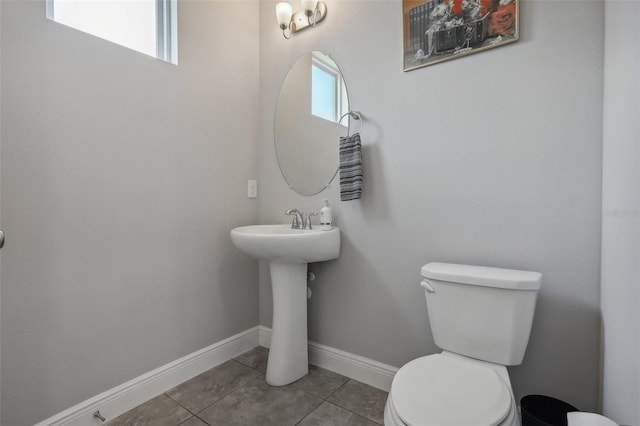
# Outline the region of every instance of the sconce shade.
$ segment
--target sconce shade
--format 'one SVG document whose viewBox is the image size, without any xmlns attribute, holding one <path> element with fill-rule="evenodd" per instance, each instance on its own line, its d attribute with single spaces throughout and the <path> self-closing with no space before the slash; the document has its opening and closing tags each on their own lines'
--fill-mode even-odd
<svg viewBox="0 0 640 426">
<path fill-rule="evenodd" d="M 306 11 L 311 12 L 315 11 L 315 10 L 317 6 L 318 0 L 301 0 L 302 5 L 302 9 Z"/>
<path fill-rule="evenodd" d="M 279 27 L 283 30 L 288 27 L 291 20 L 291 17 L 293 13 L 293 9 L 290 3 L 284 2 L 279 2 L 276 6 L 276 16 Z"/>
</svg>

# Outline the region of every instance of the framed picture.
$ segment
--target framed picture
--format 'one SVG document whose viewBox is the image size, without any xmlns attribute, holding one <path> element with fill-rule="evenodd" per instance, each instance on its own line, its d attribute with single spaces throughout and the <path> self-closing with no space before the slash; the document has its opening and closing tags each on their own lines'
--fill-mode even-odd
<svg viewBox="0 0 640 426">
<path fill-rule="evenodd" d="M 407 71 L 482 51 L 517 41 L 519 37 L 519 0 L 403 0 L 404 36 L 404 71 Z"/>
</svg>

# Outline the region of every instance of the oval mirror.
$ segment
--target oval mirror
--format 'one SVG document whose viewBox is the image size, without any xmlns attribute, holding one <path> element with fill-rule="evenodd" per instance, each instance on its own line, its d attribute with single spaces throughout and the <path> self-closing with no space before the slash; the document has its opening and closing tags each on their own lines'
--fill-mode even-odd
<svg viewBox="0 0 640 426">
<path fill-rule="evenodd" d="M 314 195 L 326 188 L 336 175 L 339 164 L 339 134 L 346 134 L 347 117 L 343 120 L 345 125 L 339 124 L 340 118 L 349 111 L 347 92 L 344 80 L 336 63 L 327 55 L 317 51 L 305 54 L 296 61 L 290 69 L 280 89 L 275 116 L 275 147 L 278 163 L 284 178 L 292 189 L 302 195 Z"/>
</svg>

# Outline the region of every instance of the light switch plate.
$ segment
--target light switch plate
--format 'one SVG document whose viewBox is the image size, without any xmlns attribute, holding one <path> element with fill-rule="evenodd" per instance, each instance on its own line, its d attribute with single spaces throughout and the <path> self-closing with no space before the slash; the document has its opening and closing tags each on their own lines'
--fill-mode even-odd
<svg viewBox="0 0 640 426">
<path fill-rule="evenodd" d="M 248 191 L 248 198 L 257 198 L 257 180 L 248 180 L 248 187 L 247 185 Z"/>
</svg>

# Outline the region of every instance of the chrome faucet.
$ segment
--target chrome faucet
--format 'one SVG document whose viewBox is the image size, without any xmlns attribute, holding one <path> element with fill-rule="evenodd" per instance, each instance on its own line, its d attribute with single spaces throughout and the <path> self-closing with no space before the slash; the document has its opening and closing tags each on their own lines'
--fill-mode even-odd
<svg viewBox="0 0 640 426">
<path fill-rule="evenodd" d="M 285 213 L 287 215 L 292 215 L 294 216 L 292 222 L 291 228 L 294 229 L 304 229 L 305 225 L 305 221 L 302 212 L 301 213 L 298 209 L 292 208 L 287 210 Z"/>
</svg>

